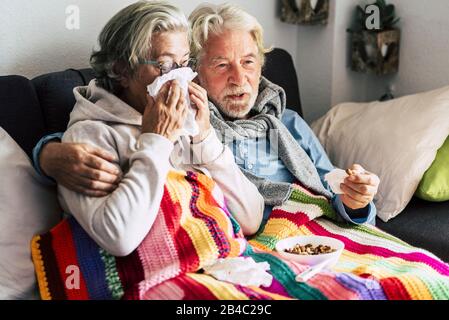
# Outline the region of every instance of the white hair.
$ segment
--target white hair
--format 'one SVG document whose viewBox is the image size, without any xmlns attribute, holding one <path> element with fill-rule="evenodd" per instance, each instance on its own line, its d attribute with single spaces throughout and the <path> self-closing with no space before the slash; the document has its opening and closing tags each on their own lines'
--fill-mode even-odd
<svg viewBox="0 0 449 320">
<path fill-rule="evenodd" d="M 191 30 L 190 48 L 192 57 L 197 59 L 200 62 L 204 46 L 208 39 L 209 35 L 217 35 L 227 30 L 238 30 L 250 32 L 258 48 L 261 60 L 263 66 L 265 59 L 265 54 L 271 50 L 264 47 L 263 34 L 263 29 L 257 19 L 239 7 L 228 3 L 219 5 L 207 4 L 203 4 L 199 6 L 190 14 L 189 19 Z"/>
<path fill-rule="evenodd" d="M 124 73 L 133 76 L 139 64 L 139 61 L 148 59 L 152 49 L 151 40 L 154 33 L 177 31 L 183 31 L 188 32 L 189 28 L 187 18 L 181 10 L 165 1 L 139 1 L 123 9 L 111 18 L 99 35 L 99 43 L 100 49 L 92 53 L 90 60 L 91 65 L 95 72 L 98 85 L 109 91 L 114 93 L 121 89 L 120 80 Z M 121 71 L 117 72 L 117 63 L 120 63 Z"/>
</svg>

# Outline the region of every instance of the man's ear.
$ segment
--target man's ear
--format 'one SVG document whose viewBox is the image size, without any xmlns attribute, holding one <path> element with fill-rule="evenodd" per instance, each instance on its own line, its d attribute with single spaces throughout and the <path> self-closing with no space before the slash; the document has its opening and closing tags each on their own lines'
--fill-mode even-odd
<svg viewBox="0 0 449 320">
<path fill-rule="evenodd" d="M 125 88 L 129 87 L 130 79 L 129 72 L 128 72 L 126 67 L 126 63 L 122 61 L 118 61 L 120 62 L 115 62 L 113 66 L 113 72 L 120 77 L 117 80 L 123 88 Z"/>
</svg>

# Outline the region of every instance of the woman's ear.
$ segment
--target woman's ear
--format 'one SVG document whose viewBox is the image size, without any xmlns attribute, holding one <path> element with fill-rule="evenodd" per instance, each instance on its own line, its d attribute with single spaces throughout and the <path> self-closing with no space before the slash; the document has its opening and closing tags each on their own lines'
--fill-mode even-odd
<svg viewBox="0 0 449 320">
<path fill-rule="evenodd" d="M 129 85 L 130 79 L 129 74 L 126 68 L 126 63 L 122 61 L 118 62 L 115 62 L 113 66 L 113 72 L 117 75 L 119 76 L 117 80 L 123 88 L 125 88 L 129 87 Z"/>
</svg>

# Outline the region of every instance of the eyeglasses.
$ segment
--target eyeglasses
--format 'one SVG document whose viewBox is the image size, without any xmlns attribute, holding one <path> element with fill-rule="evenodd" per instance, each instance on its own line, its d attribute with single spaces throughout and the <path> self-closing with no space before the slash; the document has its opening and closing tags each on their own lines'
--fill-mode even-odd
<svg viewBox="0 0 449 320">
<path fill-rule="evenodd" d="M 139 60 L 140 65 L 141 64 L 154 65 L 158 67 L 160 71 L 160 75 L 166 74 L 173 70 L 183 67 L 188 67 L 192 69 L 193 70 L 195 70 L 197 62 L 197 60 L 193 58 L 191 58 L 180 64 L 177 63 L 173 61 L 169 61 L 161 62 L 153 60 L 145 60 L 143 59 Z"/>
</svg>

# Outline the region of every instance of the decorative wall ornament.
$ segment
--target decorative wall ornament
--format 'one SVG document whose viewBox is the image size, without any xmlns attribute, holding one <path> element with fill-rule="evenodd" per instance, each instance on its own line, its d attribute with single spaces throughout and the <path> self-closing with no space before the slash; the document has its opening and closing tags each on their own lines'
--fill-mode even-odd
<svg viewBox="0 0 449 320">
<path fill-rule="evenodd" d="M 329 0 L 282 0 L 281 5 L 281 21 L 288 23 L 294 24 L 315 25 L 323 25 L 327 24 L 329 15 Z"/>
<path fill-rule="evenodd" d="M 384 0 L 377 0 L 373 4 L 368 5 L 364 8 L 357 6 L 354 26 L 347 31 L 351 34 L 351 69 L 356 72 L 371 73 L 381 75 L 396 73 L 399 68 L 399 58 L 401 33 L 399 29 L 394 27 L 400 19 L 396 17 L 395 10 L 395 6 L 391 4 L 387 5 Z"/>
<path fill-rule="evenodd" d="M 358 72 L 371 73 L 382 75 L 395 73 L 399 70 L 400 29 L 390 29 L 392 30 L 377 31 L 361 31 L 352 33 L 351 46 L 352 47 L 351 54 L 351 69 Z"/>
</svg>

